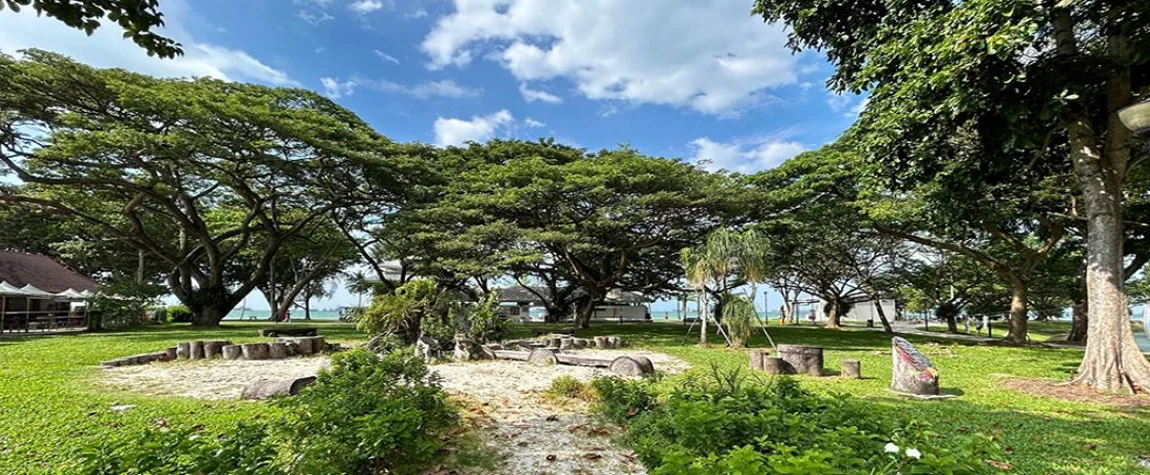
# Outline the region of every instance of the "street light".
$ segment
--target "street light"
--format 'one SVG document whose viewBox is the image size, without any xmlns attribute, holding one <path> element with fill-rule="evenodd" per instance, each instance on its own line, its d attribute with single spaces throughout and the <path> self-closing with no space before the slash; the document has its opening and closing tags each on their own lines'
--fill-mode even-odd
<svg viewBox="0 0 1150 475">
<path fill-rule="evenodd" d="M 1121 109 L 1117 112 L 1122 123 L 1136 135 L 1140 137 L 1150 137 L 1150 99 L 1127 106 Z"/>
</svg>

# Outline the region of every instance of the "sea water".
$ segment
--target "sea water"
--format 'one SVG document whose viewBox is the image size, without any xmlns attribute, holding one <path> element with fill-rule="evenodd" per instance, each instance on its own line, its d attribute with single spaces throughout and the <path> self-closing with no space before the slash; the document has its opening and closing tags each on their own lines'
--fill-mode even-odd
<svg viewBox="0 0 1150 475">
<path fill-rule="evenodd" d="M 246 309 L 235 309 L 226 316 L 224 320 L 236 321 L 251 320 L 260 321 L 270 319 L 271 311 L 267 309 L 260 310 Z M 329 321 L 338 321 L 340 312 L 332 310 L 316 310 L 312 309 L 310 313 L 310 320 Z M 303 321 L 305 313 L 301 310 L 296 309 L 291 312 L 291 317 L 293 321 Z"/>
</svg>

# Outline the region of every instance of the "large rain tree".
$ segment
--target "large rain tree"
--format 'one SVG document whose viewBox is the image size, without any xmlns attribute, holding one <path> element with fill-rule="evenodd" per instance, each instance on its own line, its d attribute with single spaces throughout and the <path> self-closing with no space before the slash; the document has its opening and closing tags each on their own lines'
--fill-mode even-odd
<svg viewBox="0 0 1150 475">
<path fill-rule="evenodd" d="M 682 162 L 644 156 L 629 149 L 603 151 L 570 161 L 558 161 L 535 153 L 480 167 L 460 176 L 456 187 L 441 200 L 442 207 L 429 212 L 459 218 L 461 223 L 493 232 L 509 267 L 550 273 L 567 285 L 577 286 L 580 295 L 576 310 L 576 323 L 584 328 L 611 289 L 656 294 L 675 290 L 683 272 L 678 251 L 695 244 L 720 223 L 724 210 L 723 178 Z M 468 233 L 471 239 L 481 239 L 472 231 Z"/>
<path fill-rule="evenodd" d="M 1150 3 L 1138 0 L 1108 2 L 1081 0 L 1023 2 L 1008 0 L 897 2 L 882 0 L 844 3 L 821 0 L 757 0 L 753 10 L 767 20 L 787 23 L 793 48 L 822 50 L 836 67 L 829 84 L 837 91 L 871 92 L 871 101 L 862 121 L 872 121 L 885 140 L 871 143 L 877 159 L 883 159 L 883 144 L 920 148 L 924 153 L 973 124 L 996 137 L 996 149 L 982 155 L 984 165 L 1015 155 L 1014 149 L 1025 148 L 1036 161 L 1054 155 L 1071 166 L 1082 197 L 1075 210 L 1088 223 L 1086 281 L 1090 312 L 1086 352 L 1072 381 L 1109 391 L 1136 391 L 1150 386 L 1150 365 L 1137 346 L 1127 314 L 1127 300 L 1123 291 L 1124 185 L 1133 154 L 1142 150 L 1115 113 L 1150 94 Z M 927 170 L 938 165 L 932 153 L 897 154 L 898 166 Z"/>
<path fill-rule="evenodd" d="M 388 199 L 392 178 L 381 157 L 391 144 L 351 113 L 313 92 L 210 80 L 164 80 L 113 69 L 94 69 L 49 52 L 29 51 L 20 59 L 0 55 L 0 164 L 25 185 L 19 192 L 0 195 L 0 200 L 47 209 L 77 219 L 141 251 L 166 266 L 169 291 L 194 311 L 196 325 L 215 325 L 247 294 L 266 281 L 268 271 L 284 242 L 308 230 L 311 223 L 346 205 Z M 244 272 L 233 272 L 245 253 L 256 262 Z"/>
</svg>

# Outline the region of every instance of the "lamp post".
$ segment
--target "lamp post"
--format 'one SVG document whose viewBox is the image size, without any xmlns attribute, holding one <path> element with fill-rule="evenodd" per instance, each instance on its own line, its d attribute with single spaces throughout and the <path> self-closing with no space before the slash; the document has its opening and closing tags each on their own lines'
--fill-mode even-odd
<svg viewBox="0 0 1150 475">
<path fill-rule="evenodd" d="M 1146 99 L 1123 108 L 1118 111 L 1119 118 L 1124 125 L 1132 131 L 1135 136 L 1143 139 L 1146 143 L 1148 157 L 1150 157 L 1150 99 Z M 1150 337 L 1150 316 L 1147 315 L 1147 305 L 1144 304 L 1142 317 L 1143 329 L 1149 339 Z"/>
<path fill-rule="evenodd" d="M 1150 98 L 1122 108 L 1117 112 L 1121 122 L 1137 136 L 1146 140 L 1148 149 L 1148 153 L 1150 153 Z"/>
</svg>

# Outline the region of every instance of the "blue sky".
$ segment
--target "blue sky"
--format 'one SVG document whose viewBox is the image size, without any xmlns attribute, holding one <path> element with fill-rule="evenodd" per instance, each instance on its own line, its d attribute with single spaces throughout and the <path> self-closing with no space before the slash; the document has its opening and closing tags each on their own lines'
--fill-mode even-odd
<svg viewBox="0 0 1150 475">
<path fill-rule="evenodd" d="M 204 76 L 314 89 L 352 110 L 391 139 L 444 145 L 498 137 L 530 138 L 549 137 L 594 150 L 626 143 L 648 154 L 706 163 L 708 167 L 747 172 L 773 167 L 800 152 L 831 141 L 852 122 L 863 100 L 829 93 L 823 85 L 830 69 L 818 54 L 793 55 L 786 47 L 783 29 L 750 17 L 751 0 L 682 1 L 676 0 L 162 0 L 167 25 L 163 33 L 183 43 L 186 55 L 174 60 L 151 59 L 109 25 L 90 37 L 33 13 L 0 11 L 0 52 L 33 47 L 59 52 L 95 66 L 118 67 L 160 76 Z M 334 304 L 347 304 L 355 299 L 340 292 Z"/>
</svg>

